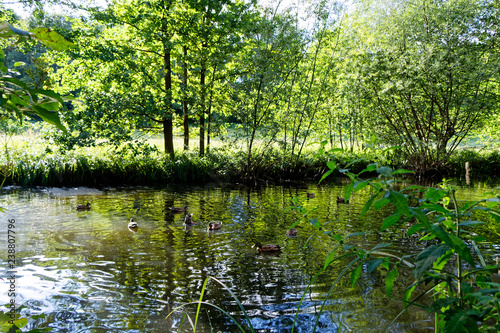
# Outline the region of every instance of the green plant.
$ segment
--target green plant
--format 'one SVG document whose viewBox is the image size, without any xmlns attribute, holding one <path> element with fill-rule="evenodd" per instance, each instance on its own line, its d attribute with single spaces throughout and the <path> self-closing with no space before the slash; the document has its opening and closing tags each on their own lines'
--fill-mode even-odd
<svg viewBox="0 0 500 333">
<path fill-rule="evenodd" d="M 340 244 L 344 254 L 338 256 L 336 250 L 332 251 L 325 261 L 323 272 L 332 263 L 344 258 L 352 258 L 332 286 L 331 292 L 339 280 L 350 272 L 351 281 L 354 286 L 366 266 L 369 274 L 377 269 L 386 270 L 386 290 L 389 298 L 398 275 L 402 270 L 411 269 L 415 280 L 407 289 L 402 300 L 406 308 L 410 306 L 422 307 L 435 314 L 436 321 L 435 330 L 441 332 L 497 332 L 500 328 L 500 284 L 492 281 L 492 274 L 500 268 L 487 263 L 478 245 L 486 239 L 475 234 L 474 229 L 485 222 L 477 221 L 474 212 L 487 212 L 493 221 L 500 222 L 500 211 L 495 208 L 500 200 L 498 196 L 477 201 L 459 201 L 455 194 L 455 188 L 446 179 L 436 187 L 428 187 L 413 185 L 397 189 L 398 182 L 394 177 L 411 172 L 403 169 L 397 170 L 374 163 L 356 175 L 347 169 L 339 170 L 350 178 L 352 182 L 345 188 L 345 200 L 349 199 L 353 194 L 369 186 L 373 193 L 361 211 L 361 218 L 373 207 L 376 211 L 387 205 L 392 205 L 393 213 L 383 220 L 382 231 L 395 227 L 407 222 L 413 224 L 407 231 L 408 237 L 419 233 L 420 240 L 431 243 L 416 255 L 393 254 L 389 243 L 379 244 L 369 250 L 348 243 L 350 237 L 357 236 L 364 233 L 356 233 L 343 237 L 327 230 L 327 225 L 319 223 L 316 219 L 308 219 L 308 213 L 300 203 L 295 200 L 293 208 L 299 211 L 308 222 Z M 377 172 L 377 176 L 364 179 L 360 178 L 362 174 Z M 433 295 L 433 301 L 427 303 L 421 299 L 426 295 Z M 328 163 L 330 170 L 323 178 L 335 170 L 336 164 Z"/>
<path fill-rule="evenodd" d="M 0 333 L 20 333 L 22 328 L 27 325 L 29 321 L 28 318 L 21 317 L 21 316 L 18 312 L 23 308 L 22 306 L 17 309 L 8 311 L 6 310 L 0 310 Z M 22 331 L 28 333 L 36 333 L 49 332 L 53 330 L 49 326 L 44 328 L 36 328 L 26 331 Z M 44 314 L 39 315 L 31 316 L 32 319 L 38 319 L 45 318 Z M 6 307 L 9 308 L 11 304 L 7 304 Z"/>
<path fill-rule="evenodd" d="M 201 305 L 204 305 L 212 307 L 222 312 L 235 323 L 239 330 L 246 332 L 243 328 L 234 317 L 231 316 L 228 312 L 217 306 L 213 304 L 203 301 L 204 292 L 205 292 L 207 285 L 210 280 L 213 280 L 218 283 L 226 290 L 227 290 L 236 302 L 242 311 L 244 315 L 249 326 L 251 332 L 254 333 L 255 332 L 253 328 L 249 317 L 242 304 L 234 293 L 223 283 L 219 280 L 213 277 L 208 276 L 205 280 L 201 292 L 199 300 L 197 301 L 186 303 L 173 309 L 167 316 L 166 319 L 175 312 L 187 306 L 192 305 L 197 305 L 194 322 L 192 319 L 185 311 L 181 322 L 179 325 L 179 329 L 187 319 L 195 333 L 201 309 Z"/>
</svg>

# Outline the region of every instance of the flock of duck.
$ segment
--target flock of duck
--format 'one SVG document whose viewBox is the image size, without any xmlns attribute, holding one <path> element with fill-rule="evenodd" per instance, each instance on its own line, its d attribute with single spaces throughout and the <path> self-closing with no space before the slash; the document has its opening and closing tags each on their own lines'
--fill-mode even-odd
<svg viewBox="0 0 500 333">
<path fill-rule="evenodd" d="M 282 251 L 280 245 L 269 244 L 263 245 L 259 242 L 257 242 L 251 247 L 256 249 L 259 252 L 264 252 L 269 253 Z M 207 229 L 210 231 L 215 230 L 219 230 L 222 226 L 222 222 L 218 221 L 209 222 Z M 180 213 L 187 212 L 189 206 L 185 205 L 184 207 L 170 207 L 169 209 L 174 213 Z M 193 214 L 185 214 L 184 224 L 189 226 L 197 223 L 192 220 Z M 131 218 L 128 224 L 129 230 L 133 231 L 137 231 L 138 227 L 138 223 Z M 77 205 L 76 211 L 81 211 L 90 210 L 90 203 L 88 202 L 84 204 Z M 294 227 L 285 232 L 287 237 L 297 237 L 297 231 Z M 349 200 L 346 200 L 337 196 L 337 203 L 345 204 L 349 203 Z M 306 193 L 307 198 L 314 198 L 316 194 L 312 193 Z"/>
</svg>

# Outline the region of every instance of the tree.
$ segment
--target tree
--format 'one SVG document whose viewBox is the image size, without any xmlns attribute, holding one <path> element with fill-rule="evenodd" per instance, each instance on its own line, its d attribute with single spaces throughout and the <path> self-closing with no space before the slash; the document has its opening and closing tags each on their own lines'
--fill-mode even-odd
<svg viewBox="0 0 500 333">
<path fill-rule="evenodd" d="M 419 172 L 442 166 L 468 133 L 496 108 L 497 91 L 494 87 L 494 80 L 498 79 L 500 64 L 497 45 L 500 10 L 490 1 L 475 0 L 435 1 L 420 0 L 416 2 L 405 1 L 401 2 L 379 3 L 375 1 L 367 2 L 357 13 L 358 19 L 365 22 L 362 66 L 365 85 L 375 106 L 375 112 L 380 114 L 379 122 L 385 130 L 386 137 L 390 143 L 399 145 L 409 165 Z"/>
<path fill-rule="evenodd" d="M 176 99 L 178 92 L 173 86 L 172 53 L 174 46 L 175 22 L 177 13 L 176 2 L 165 0 L 152 1 L 145 3 L 132 0 L 116 2 L 110 5 L 104 10 L 92 10 L 94 21 L 86 23 L 82 20 L 75 25 L 78 47 L 70 57 L 60 58 L 59 63 L 62 67 L 58 74 L 62 84 L 61 89 L 77 92 L 84 102 L 74 120 L 85 118 L 87 122 L 95 119 L 96 114 L 104 115 L 108 122 L 101 120 L 97 126 L 108 129 L 111 135 L 118 130 L 128 137 L 135 128 L 148 130 L 160 125 L 164 139 L 164 151 L 174 158 L 173 133 L 173 120 L 176 111 L 181 109 Z"/>
<path fill-rule="evenodd" d="M 268 138 L 268 144 L 264 144 L 264 149 L 272 142 L 278 130 L 277 122 L 273 120 L 280 103 L 287 83 L 304 57 L 303 35 L 297 30 L 293 17 L 286 13 L 277 13 L 270 8 L 265 8 L 259 21 L 254 22 L 244 49 L 239 55 L 238 62 L 243 65 L 242 74 L 237 77 L 233 84 L 235 108 L 235 113 L 246 126 L 247 136 L 247 176 L 251 176 L 253 170 L 252 159 L 253 149 L 259 130 L 263 136 Z"/>
</svg>

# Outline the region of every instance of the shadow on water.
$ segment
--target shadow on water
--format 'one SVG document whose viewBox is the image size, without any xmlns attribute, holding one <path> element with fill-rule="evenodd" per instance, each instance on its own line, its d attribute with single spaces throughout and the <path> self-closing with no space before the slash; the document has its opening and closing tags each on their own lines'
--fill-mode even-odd
<svg viewBox="0 0 500 333">
<path fill-rule="evenodd" d="M 359 246 L 391 241 L 395 250 L 416 251 L 420 248 L 404 235 L 404 230 L 390 234 L 379 231 L 384 212 L 371 212 L 361 220 L 358 215 L 369 194 L 357 194 L 349 205 L 336 204 L 336 196 L 342 194 L 344 183 L 320 187 L 313 185 L 301 188 L 270 186 L 257 189 L 204 187 L 151 189 L 147 188 L 98 189 L 82 188 L 65 189 L 53 188 L 33 190 L 4 189 L 1 193 L 2 206 L 8 209 L 1 219 L 16 219 L 17 292 L 16 303 L 24 306 L 23 315 L 46 313 L 46 318 L 29 321 L 31 328 L 46 324 L 58 332 L 192 332 L 189 324 L 185 323 L 179 328 L 184 312 L 180 311 L 165 319 L 173 309 L 185 303 L 198 300 L 205 279 L 210 276 L 219 279 L 234 292 L 247 311 L 256 332 L 290 332 L 302 296 L 311 279 L 323 266 L 325 258 L 335 246 L 330 239 L 318 234 L 311 237 L 316 230 L 305 222 L 299 223 L 297 238 L 285 237 L 286 230 L 300 217 L 291 210 L 282 215 L 283 209 L 289 206 L 293 197 L 303 198 L 306 209 L 318 208 L 311 215 L 328 224 L 338 233 L 344 235 L 361 230 L 366 231 L 366 236 L 355 239 Z M 401 302 L 386 299 L 383 276 L 363 274 L 356 286 L 351 286 L 348 278 L 340 281 L 323 307 L 316 332 L 380 332 L 402 309 Z M 339 261 L 318 278 L 306 294 L 297 318 L 295 332 L 311 332 L 332 283 L 348 262 Z M 391 328 L 390 332 L 431 332 L 433 324 L 431 316 L 424 311 L 416 310 L 402 315 Z M 215 308 L 203 307 L 197 328 L 199 332 L 236 332 L 239 328 Z M 220 284 L 209 281 L 203 300 L 219 306 L 243 323 L 245 319 L 236 302 Z M 281 245 L 283 250 L 278 254 L 272 255 L 257 252 L 251 247 L 257 241 Z M 193 214 L 194 226 L 183 225 L 186 212 L 174 213 L 169 208 L 189 206 L 187 213 Z M 206 230 L 209 221 L 223 221 L 222 229 L 214 231 Z M 92 209 L 86 211 L 76 211 L 76 205 L 89 201 Z M 127 226 L 132 217 L 140 227 L 131 231 Z M 184 308 L 194 320 L 195 306 Z M 7 293 L 1 292 L 0 297 L 2 304 L 8 303 Z M 1 275 L 6 276 L 6 265 L 1 265 Z M 314 198 L 306 199 L 307 192 L 316 193 Z"/>
</svg>

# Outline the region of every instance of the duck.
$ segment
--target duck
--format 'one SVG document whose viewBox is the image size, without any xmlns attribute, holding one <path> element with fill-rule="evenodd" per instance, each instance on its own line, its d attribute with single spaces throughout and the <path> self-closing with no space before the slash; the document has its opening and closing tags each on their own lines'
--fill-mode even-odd
<svg viewBox="0 0 500 333">
<path fill-rule="evenodd" d="M 186 205 L 182 208 L 176 207 L 172 207 L 168 208 L 173 212 L 175 213 L 180 212 L 178 213 L 182 212 L 186 212 L 188 208 L 188 206 Z"/>
<path fill-rule="evenodd" d="M 260 242 L 256 242 L 252 247 L 252 248 L 256 248 L 258 252 L 276 252 L 281 251 L 281 247 L 278 245 L 268 244 L 263 246 Z"/>
<path fill-rule="evenodd" d="M 196 223 L 192 221 L 192 218 L 193 214 L 187 214 L 185 217 L 184 222 L 187 225 L 191 225 Z"/>
<path fill-rule="evenodd" d="M 88 201 L 86 204 L 82 204 L 78 205 L 77 206 L 76 210 L 81 211 L 86 210 L 90 210 L 90 204 Z"/>
<path fill-rule="evenodd" d="M 128 228 L 134 229 L 132 228 L 138 228 L 138 223 L 136 221 L 135 222 L 133 218 L 131 218 L 129 224 L 128 223 Z"/>
<path fill-rule="evenodd" d="M 344 198 L 339 198 L 341 197 L 337 196 L 337 203 L 343 203 L 348 204 L 349 202 L 349 200 L 345 200 Z"/>
<path fill-rule="evenodd" d="M 289 229 L 286 233 L 286 236 L 291 237 L 296 237 L 297 235 L 297 230 L 294 228 Z"/>
<path fill-rule="evenodd" d="M 209 230 L 216 230 L 221 229 L 222 224 L 223 223 L 219 221 L 215 221 L 213 222 L 209 222 L 208 229 Z"/>
<path fill-rule="evenodd" d="M 315 197 L 315 193 L 306 193 L 307 198 L 314 198 Z"/>
</svg>

